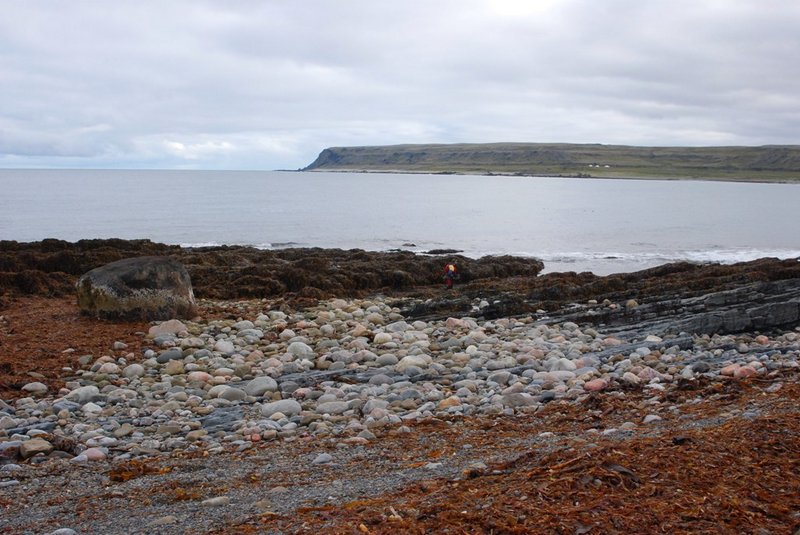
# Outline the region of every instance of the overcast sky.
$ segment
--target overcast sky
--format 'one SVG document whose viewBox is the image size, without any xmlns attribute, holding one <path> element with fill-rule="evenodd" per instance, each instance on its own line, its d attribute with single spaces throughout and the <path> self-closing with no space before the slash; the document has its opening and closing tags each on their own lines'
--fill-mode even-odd
<svg viewBox="0 0 800 535">
<path fill-rule="evenodd" d="M 0 1 L 0 167 L 78 167 L 254 169 L 300 168 L 308 164 L 326 146 L 471 142 L 562 142 L 649 145 L 733 145 L 800 144 L 800 2 L 789 0 L 498 0 L 162 1 Z"/>
</svg>

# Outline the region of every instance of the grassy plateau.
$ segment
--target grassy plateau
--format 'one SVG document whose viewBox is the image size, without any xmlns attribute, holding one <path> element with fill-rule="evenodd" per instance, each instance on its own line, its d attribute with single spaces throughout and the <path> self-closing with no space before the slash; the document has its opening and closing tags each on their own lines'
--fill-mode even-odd
<svg viewBox="0 0 800 535">
<path fill-rule="evenodd" d="M 648 147 L 592 144 L 528 143 L 490 143 L 486 144 L 420 144 L 326 148 L 304 171 L 380 172 L 536 176 L 557 176 L 587 178 L 621 178 L 688 179 L 768 182 L 800 182 L 800 145 L 704 147 Z"/>
</svg>

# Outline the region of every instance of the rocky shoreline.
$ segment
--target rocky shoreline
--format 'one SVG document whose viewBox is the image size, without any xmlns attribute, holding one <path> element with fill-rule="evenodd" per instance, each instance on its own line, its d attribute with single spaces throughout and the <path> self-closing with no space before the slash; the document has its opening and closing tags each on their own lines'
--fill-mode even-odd
<svg viewBox="0 0 800 535">
<path fill-rule="evenodd" d="M 768 481 L 757 467 L 800 459 L 797 377 L 800 366 L 800 276 L 797 261 L 766 260 L 735 266 L 667 266 L 635 274 L 607 277 L 573 273 L 538 276 L 539 264 L 506 259 L 493 266 L 486 260 L 468 264 L 471 275 L 454 293 L 444 295 L 433 276 L 430 285 L 383 286 L 381 295 L 356 286 L 331 299 L 302 286 L 296 294 L 259 298 L 201 298 L 196 319 L 135 325 L 129 337 L 110 340 L 103 351 L 81 354 L 67 335 L 54 343 L 64 357 L 59 381 L 17 380 L 0 403 L 0 483 L 4 533 L 64 533 L 303 532 L 313 530 L 371 533 L 415 532 L 444 526 L 512 532 L 597 529 L 603 532 L 652 532 L 647 525 L 612 519 L 636 509 L 633 491 L 654 485 L 689 461 L 678 452 L 671 468 L 645 469 L 623 460 L 646 443 L 653 452 L 662 446 L 651 437 L 703 444 L 704 434 L 730 438 L 729 452 L 756 481 Z M 544 528 L 535 513 L 544 503 L 521 500 L 511 521 L 500 497 L 519 490 L 528 495 L 545 491 L 494 482 L 484 488 L 483 515 L 458 515 L 467 489 L 455 490 L 473 478 L 513 478 L 544 466 L 551 485 L 572 462 L 590 476 L 586 484 L 570 483 L 571 492 L 620 492 L 621 500 L 605 516 L 564 512 Z M 769 483 L 769 498 L 749 496 L 748 516 L 719 505 L 694 514 L 707 532 L 791 532 L 800 526 L 799 471 Z M 8 293 L 1 349 L 9 354 L 25 328 L 10 311 L 25 298 Z M 751 441 L 781 442 L 781 449 L 748 450 L 731 437 L 768 424 L 773 426 Z M 38 257 L 24 246 L 3 261 L 47 266 L 43 243 Z M 660 511 L 658 525 L 693 531 L 675 512 Z M 204 251 L 214 266 L 232 263 L 242 251 Z M 406 270 L 412 276 L 440 260 L 401 257 Z M 588 451 L 602 457 L 605 447 L 624 454 L 612 464 L 593 465 Z M 90 263 L 121 251 L 105 243 L 82 260 Z M 706 500 L 733 489 L 702 490 L 702 485 L 687 495 Z M 318 252 L 318 258 L 336 258 L 340 270 L 347 252 Z M 427 505 L 433 494 L 446 490 L 450 498 Z M 350 262 L 363 262 L 365 252 L 350 252 Z M 298 252 L 274 256 L 281 265 Z M 198 252 L 170 251 L 186 260 Z M 40 268 L 42 279 L 62 277 Z M 149 500 L 166 488 L 170 498 Z M 143 241 L 138 249 L 165 247 Z M 52 247 L 62 258 L 69 248 Z M 665 482 L 658 492 L 675 490 Z"/>
</svg>

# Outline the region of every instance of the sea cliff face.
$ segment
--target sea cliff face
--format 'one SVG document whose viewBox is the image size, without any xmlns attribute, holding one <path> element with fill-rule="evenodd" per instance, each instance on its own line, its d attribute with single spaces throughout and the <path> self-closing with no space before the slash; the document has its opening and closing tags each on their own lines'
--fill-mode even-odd
<svg viewBox="0 0 800 535">
<path fill-rule="evenodd" d="M 688 178 L 755 181 L 800 181 L 800 146 L 720 147 L 644 147 L 590 144 L 504 143 L 488 144 L 449 144 L 337 147 L 325 148 L 315 160 L 304 171 L 366 171 L 437 173 L 543 175 L 557 176 L 623 178 L 630 177 L 653 178 Z"/>
</svg>

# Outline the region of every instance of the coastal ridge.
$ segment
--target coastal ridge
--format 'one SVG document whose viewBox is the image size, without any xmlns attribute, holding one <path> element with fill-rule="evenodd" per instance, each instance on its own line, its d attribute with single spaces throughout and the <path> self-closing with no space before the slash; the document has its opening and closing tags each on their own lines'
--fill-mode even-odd
<svg viewBox="0 0 800 535">
<path fill-rule="evenodd" d="M 314 162 L 300 170 L 309 171 L 371 172 L 540 176 L 590 178 L 632 178 L 721 180 L 759 182 L 800 182 L 800 145 L 789 145 L 698 147 L 649 147 L 594 144 L 542 143 L 482 143 L 478 144 L 413 144 L 377 146 L 330 147 L 323 150 Z"/>
</svg>

